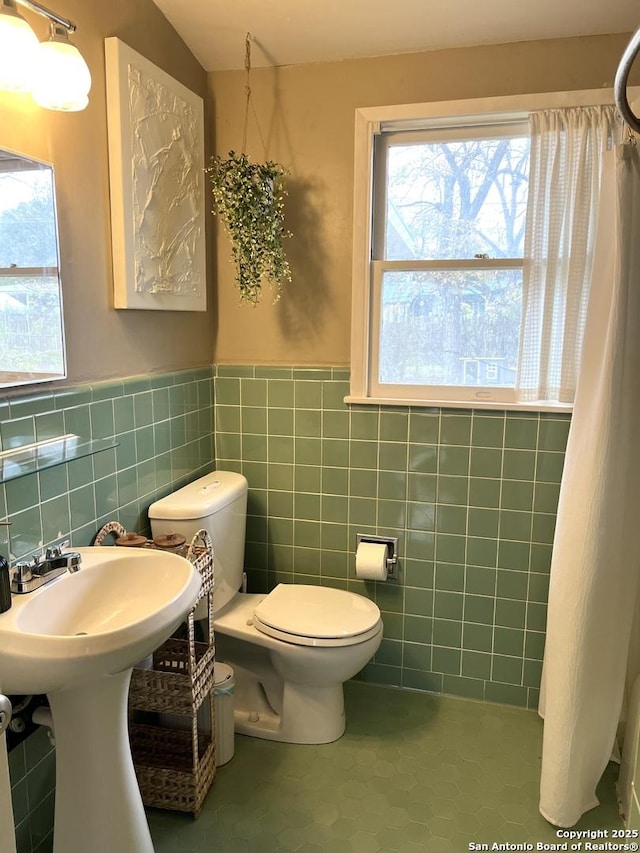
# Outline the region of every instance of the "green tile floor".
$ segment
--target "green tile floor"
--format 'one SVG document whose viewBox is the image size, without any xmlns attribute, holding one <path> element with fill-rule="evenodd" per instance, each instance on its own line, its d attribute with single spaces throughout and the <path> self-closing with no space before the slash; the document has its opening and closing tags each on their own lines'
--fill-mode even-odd
<svg viewBox="0 0 640 853">
<path fill-rule="evenodd" d="M 515 843 L 560 843 L 554 828 L 543 820 L 537 810 L 542 723 L 533 711 L 431 694 L 418 693 L 354 682 L 345 684 L 347 732 L 337 743 L 320 746 L 288 745 L 237 736 L 235 758 L 220 769 L 199 818 L 149 809 L 149 820 L 157 853 L 372 853 L 389 850 L 404 853 L 448 853 L 473 849 L 472 844 Z M 584 829 L 621 828 L 614 789 L 617 767 L 610 765 L 597 791 L 602 805 L 588 813 L 575 828 Z"/>
</svg>

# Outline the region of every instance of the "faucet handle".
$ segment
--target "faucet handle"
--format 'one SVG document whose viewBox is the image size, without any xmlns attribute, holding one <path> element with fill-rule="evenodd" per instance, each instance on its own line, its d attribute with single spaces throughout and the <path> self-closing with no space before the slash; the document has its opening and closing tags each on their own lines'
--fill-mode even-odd
<svg viewBox="0 0 640 853">
<path fill-rule="evenodd" d="M 45 559 L 49 560 L 58 558 L 62 556 L 62 549 L 68 547 L 70 543 L 68 539 L 60 544 L 52 546 L 47 548 L 45 554 Z"/>
<path fill-rule="evenodd" d="M 32 570 L 34 565 L 26 561 L 22 561 L 15 564 L 15 572 L 13 580 L 18 583 L 25 583 L 32 580 L 33 576 Z"/>
</svg>

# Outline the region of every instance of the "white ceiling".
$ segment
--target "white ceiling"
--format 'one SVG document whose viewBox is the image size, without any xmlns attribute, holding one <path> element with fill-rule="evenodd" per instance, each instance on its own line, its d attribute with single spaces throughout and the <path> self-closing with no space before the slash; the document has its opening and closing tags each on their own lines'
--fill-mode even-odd
<svg viewBox="0 0 640 853">
<path fill-rule="evenodd" d="M 253 41 L 251 59 L 253 67 L 326 61 L 472 45 L 503 43 L 572 36 L 631 32 L 640 26 L 640 5 L 637 0 L 228 0 L 222 3 L 211 0 L 154 0 L 207 71 L 244 68 L 244 45 L 246 33 L 251 32 Z"/>
</svg>

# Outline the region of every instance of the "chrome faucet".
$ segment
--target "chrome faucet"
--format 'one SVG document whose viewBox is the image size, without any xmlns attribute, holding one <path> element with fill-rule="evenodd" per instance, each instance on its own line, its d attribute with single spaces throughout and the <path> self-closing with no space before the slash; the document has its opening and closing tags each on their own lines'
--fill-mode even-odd
<svg viewBox="0 0 640 853">
<path fill-rule="evenodd" d="M 54 546 L 47 549 L 44 555 L 35 556 L 30 562 L 24 561 L 16 563 L 11 585 L 11 592 L 19 594 L 28 593 L 53 580 L 66 572 L 75 573 L 81 568 L 81 556 L 78 552 L 61 550 L 70 543 L 66 542 L 59 546 Z"/>
</svg>

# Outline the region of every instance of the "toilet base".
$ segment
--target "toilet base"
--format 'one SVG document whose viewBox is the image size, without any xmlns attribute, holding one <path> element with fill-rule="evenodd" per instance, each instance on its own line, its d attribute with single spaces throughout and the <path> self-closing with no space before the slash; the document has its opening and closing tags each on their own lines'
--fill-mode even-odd
<svg viewBox="0 0 640 853">
<path fill-rule="evenodd" d="M 329 743 L 339 739 L 345 731 L 344 697 L 342 684 L 322 687 L 284 683 L 281 715 L 273 710 L 262 690 L 241 691 L 234 712 L 234 725 L 236 733 L 281 742 L 303 744 L 320 744 Z"/>
</svg>

